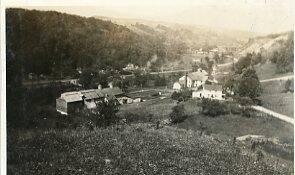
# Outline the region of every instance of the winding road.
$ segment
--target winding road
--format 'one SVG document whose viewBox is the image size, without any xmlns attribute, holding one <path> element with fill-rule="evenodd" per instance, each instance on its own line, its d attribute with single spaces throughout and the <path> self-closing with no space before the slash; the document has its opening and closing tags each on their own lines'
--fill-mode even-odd
<svg viewBox="0 0 295 175">
<path fill-rule="evenodd" d="M 294 119 L 282 114 L 280 114 L 276 112 L 272 111 L 261 106 L 251 106 L 252 108 L 256 110 L 270 115 L 274 117 L 289 123 L 294 125 Z"/>
<path fill-rule="evenodd" d="M 285 76 L 273 78 L 268 79 L 260 80 L 260 82 L 266 82 L 275 81 L 286 80 L 294 78 L 294 75 L 287 75 Z"/>
</svg>

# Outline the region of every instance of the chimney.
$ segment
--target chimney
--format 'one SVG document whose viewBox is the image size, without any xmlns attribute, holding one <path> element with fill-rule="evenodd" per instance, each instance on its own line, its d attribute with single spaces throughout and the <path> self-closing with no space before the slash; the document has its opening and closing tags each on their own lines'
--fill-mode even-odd
<svg viewBox="0 0 295 175">
<path fill-rule="evenodd" d="M 101 84 L 99 84 L 98 87 L 99 90 L 103 89 L 102 88 Z"/>
<path fill-rule="evenodd" d="M 185 78 L 185 88 L 189 87 L 187 85 L 187 81 L 188 73 L 186 71 Z"/>
</svg>

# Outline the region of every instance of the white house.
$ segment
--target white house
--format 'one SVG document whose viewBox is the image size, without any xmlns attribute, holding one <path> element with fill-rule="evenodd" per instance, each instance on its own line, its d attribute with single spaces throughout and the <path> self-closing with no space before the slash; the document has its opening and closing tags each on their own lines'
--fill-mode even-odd
<svg viewBox="0 0 295 175">
<path fill-rule="evenodd" d="M 203 89 L 195 91 L 192 94 L 192 98 L 206 98 L 218 100 L 224 100 L 224 94 L 222 92 L 222 87 L 221 85 L 211 84 L 213 85 L 205 84 L 203 85 Z"/>
<path fill-rule="evenodd" d="M 205 83 L 208 79 L 208 73 L 206 71 L 199 68 L 196 72 L 193 72 L 185 75 L 180 78 L 179 77 L 179 81 L 174 83 L 173 85 L 173 89 L 176 90 L 180 90 L 184 87 L 195 89 L 198 89 L 201 85 L 205 84 Z"/>
</svg>

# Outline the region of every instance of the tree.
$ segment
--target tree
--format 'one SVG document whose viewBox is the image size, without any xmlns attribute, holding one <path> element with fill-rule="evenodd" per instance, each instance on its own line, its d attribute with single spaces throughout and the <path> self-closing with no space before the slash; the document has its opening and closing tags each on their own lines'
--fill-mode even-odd
<svg viewBox="0 0 295 175">
<path fill-rule="evenodd" d="M 248 53 L 245 57 L 243 57 L 240 59 L 239 60 L 235 65 L 235 72 L 236 74 L 240 74 L 244 71 L 242 70 L 247 68 L 251 65 L 252 59 L 252 54 Z"/>
<path fill-rule="evenodd" d="M 164 76 L 162 77 L 159 75 L 158 74 L 155 78 L 155 84 L 154 82 L 155 86 L 166 86 L 167 85 L 167 81 L 165 77 Z"/>
<path fill-rule="evenodd" d="M 192 66 L 192 71 L 195 72 L 198 70 L 199 66 L 198 67 L 197 63 L 193 63 Z"/>
<path fill-rule="evenodd" d="M 252 65 L 255 65 L 262 62 L 263 59 L 261 53 L 257 53 L 256 55 L 255 53 L 253 54 Z"/>
<path fill-rule="evenodd" d="M 187 115 L 185 115 L 185 111 L 184 106 L 183 104 L 179 104 L 177 105 L 172 108 L 172 111 L 169 116 L 170 116 L 170 118 L 172 123 L 179 123 L 183 121 L 187 118 Z"/>
<path fill-rule="evenodd" d="M 148 81 L 148 76 L 150 75 L 137 71 L 139 72 L 135 72 L 134 75 L 134 81 L 135 85 L 141 87 L 146 86 Z"/>
<path fill-rule="evenodd" d="M 218 54 L 216 53 L 215 53 L 213 58 L 215 62 L 215 63 L 219 63 L 220 62 L 220 58 Z"/>
<path fill-rule="evenodd" d="M 94 74 L 89 69 L 84 71 L 83 71 L 80 76 L 79 79 L 79 83 L 85 88 L 90 88 L 91 86 L 92 81 L 94 77 Z"/>
<path fill-rule="evenodd" d="M 248 69 L 244 69 L 242 74 L 241 74 L 239 79 L 238 81 L 238 85 L 237 94 L 242 97 L 249 97 L 252 99 L 253 99 L 257 97 L 262 93 L 262 89 L 257 75 L 255 70 L 251 68 L 246 68 Z"/>
<path fill-rule="evenodd" d="M 285 90 L 283 91 L 288 92 L 293 92 L 293 90 L 292 81 L 289 79 L 288 79 L 285 84 Z"/>
</svg>

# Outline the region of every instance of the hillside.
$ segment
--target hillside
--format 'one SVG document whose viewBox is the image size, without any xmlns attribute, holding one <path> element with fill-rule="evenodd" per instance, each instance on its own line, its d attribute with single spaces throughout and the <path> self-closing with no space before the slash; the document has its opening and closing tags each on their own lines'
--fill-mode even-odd
<svg viewBox="0 0 295 175">
<path fill-rule="evenodd" d="M 271 34 L 266 36 L 262 36 L 250 39 L 246 45 L 245 43 L 243 50 L 238 55 L 243 56 L 249 55 L 246 57 L 252 57 L 257 69 L 260 73 L 258 74 L 265 74 L 265 76 L 270 78 L 277 75 L 274 74 L 280 74 L 293 72 L 294 62 L 294 31 L 282 33 L 276 34 Z M 264 69 L 263 70 L 258 69 Z"/>
<path fill-rule="evenodd" d="M 185 42 L 189 47 L 194 48 L 198 48 L 203 47 L 207 45 L 212 46 L 233 46 L 233 45 L 237 46 L 245 44 L 249 38 L 256 36 L 254 33 L 242 31 L 221 29 L 212 29 L 208 27 L 182 24 L 173 23 L 158 21 L 154 21 L 139 19 L 114 18 L 111 17 L 99 16 L 94 17 L 100 19 L 107 21 L 111 21 L 117 24 L 123 25 L 136 32 L 140 34 L 152 34 L 146 31 L 147 28 L 155 34 L 159 35 L 163 35 L 169 40 L 174 39 L 172 38 L 177 38 Z"/>
<path fill-rule="evenodd" d="M 8 158 L 8 174 L 46 174 L 92 174 L 96 173 L 101 174 L 285 174 L 291 171 L 280 162 L 275 165 L 271 165 L 261 160 L 257 160 L 256 155 L 249 152 L 244 148 L 238 144 L 234 145 L 230 142 L 221 142 L 210 136 L 202 135 L 198 132 L 190 131 L 168 127 L 157 130 L 150 124 L 137 124 L 133 125 L 120 125 L 104 129 L 97 128 L 91 131 L 85 129 L 41 132 L 28 134 L 20 139 L 16 136 L 9 139 Z"/>
<path fill-rule="evenodd" d="M 287 41 L 291 34 L 291 32 L 285 32 L 287 33 L 273 34 L 265 36 L 261 36 L 249 39 L 249 40 L 245 45 L 243 51 L 240 52 L 240 54 L 245 55 L 248 53 L 252 53 L 252 52 L 256 53 L 263 52 L 267 52 L 264 54 L 270 54 L 277 50 L 281 48 L 284 42 L 285 43 Z"/>
<path fill-rule="evenodd" d="M 165 45 L 163 39 L 146 35 L 139 35 L 131 30 L 121 25 L 114 24 L 114 23 L 93 18 L 89 18 L 52 11 L 43 11 L 19 9 L 10 8 L 6 10 L 6 16 L 7 60 L 8 82 L 16 76 L 26 75 L 29 73 L 48 75 L 58 77 L 73 76 L 76 72 L 77 68 L 107 69 L 107 68 L 119 70 L 126 66 L 129 62 L 140 66 L 145 67 L 149 60 L 156 57 L 154 66 L 159 65 L 164 58 L 172 59 L 175 58 L 185 50 L 185 46 L 180 48 L 181 43 L 173 42 L 173 46 Z M 18 70 L 14 69 L 18 66 Z"/>
</svg>

